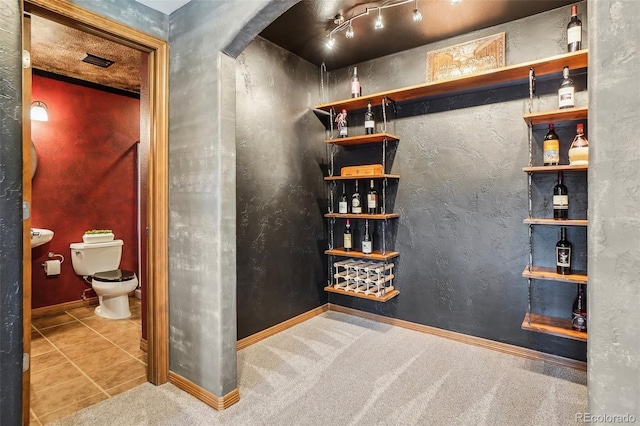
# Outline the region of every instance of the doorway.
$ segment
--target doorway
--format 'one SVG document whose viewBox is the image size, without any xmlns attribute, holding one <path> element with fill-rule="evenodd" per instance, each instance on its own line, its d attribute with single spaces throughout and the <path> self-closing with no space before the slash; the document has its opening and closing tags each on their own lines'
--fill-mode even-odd
<svg viewBox="0 0 640 426">
<path fill-rule="evenodd" d="M 149 151 L 147 169 L 147 234 L 146 247 L 147 251 L 145 300 L 147 305 L 146 323 L 148 358 L 147 380 L 157 385 L 165 383 L 168 378 L 167 248 L 168 198 L 167 170 L 168 118 L 168 47 L 166 42 L 82 9 L 76 6 L 55 0 L 28 0 L 23 3 L 25 12 L 104 38 L 137 50 L 148 57 L 147 66 L 148 89 L 140 100 L 149 106 L 147 118 L 140 123 L 141 140 L 148 140 Z M 29 149 L 24 149 L 23 178 L 25 201 L 30 203 L 31 191 L 29 167 L 29 152 L 31 146 L 30 123 L 28 116 L 31 97 L 31 69 L 26 69 L 23 75 L 23 145 Z M 24 352 L 28 354 L 31 350 L 31 250 L 29 240 L 25 239 L 23 256 L 24 260 Z M 23 373 L 23 424 L 29 424 L 30 382 L 30 368 Z M 28 51 L 30 30 L 27 18 L 23 18 L 24 49 Z M 27 236 L 31 226 L 30 219 L 23 221 Z"/>
</svg>

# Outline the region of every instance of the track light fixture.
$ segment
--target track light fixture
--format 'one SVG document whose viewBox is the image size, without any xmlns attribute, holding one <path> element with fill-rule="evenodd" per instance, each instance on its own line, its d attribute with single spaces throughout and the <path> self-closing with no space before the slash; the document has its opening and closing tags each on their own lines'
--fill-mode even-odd
<svg viewBox="0 0 640 426">
<path fill-rule="evenodd" d="M 384 27 L 383 24 L 381 16 L 381 10 L 382 9 L 378 8 L 378 16 L 375 22 L 374 28 L 376 29 L 380 29 Z"/>
<path fill-rule="evenodd" d="M 349 22 L 349 26 L 345 34 L 346 38 L 352 38 L 354 37 L 354 33 L 353 28 L 351 24 L 351 22 Z"/>
<path fill-rule="evenodd" d="M 415 0 L 414 4 L 413 17 L 414 22 L 418 22 L 422 21 L 422 15 L 418 9 L 417 0 Z"/>
</svg>

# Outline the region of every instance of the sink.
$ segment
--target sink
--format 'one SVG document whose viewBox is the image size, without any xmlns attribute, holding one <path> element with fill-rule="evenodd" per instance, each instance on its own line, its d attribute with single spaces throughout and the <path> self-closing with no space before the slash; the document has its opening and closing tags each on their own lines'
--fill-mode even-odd
<svg viewBox="0 0 640 426">
<path fill-rule="evenodd" d="M 31 248 L 37 247 L 42 245 L 52 240 L 54 233 L 53 231 L 47 229 L 37 228 L 31 228 Z"/>
</svg>

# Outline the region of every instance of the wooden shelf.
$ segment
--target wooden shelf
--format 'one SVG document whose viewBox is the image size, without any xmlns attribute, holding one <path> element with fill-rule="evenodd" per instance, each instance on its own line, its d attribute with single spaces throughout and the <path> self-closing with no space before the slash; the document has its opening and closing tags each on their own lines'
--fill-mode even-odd
<svg viewBox="0 0 640 426">
<path fill-rule="evenodd" d="M 523 220 L 524 224 L 542 225 L 557 226 L 588 226 L 588 219 L 574 219 L 560 220 L 549 218 L 527 218 Z"/>
<path fill-rule="evenodd" d="M 522 274 L 523 277 L 528 278 L 556 281 L 566 282 L 578 284 L 587 284 L 587 275 L 586 271 L 574 271 L 574 273 L 566 275 L 557 274 L 555 268 L 552 268 L 533 266 L 530 271 L 527 264 Z"/>
<path fill-rule="evenodd" d="M 325 181 L 340 180 L 346 180 L 379 179 L 384 178 L 395 179 L 399 179 L 400 177 L 399 175 L 384 174 L 380 175 L 368 175 L 346 176 L 331 176 L 323 178 Z"/>
<path fill-rule="evenodd" d="M 366 295 L 362 293 L 355 293 L 352 291 L 345 291 L 341 289 L 332 286 L 328 286 L 324 288 L 325 291 L 344 295 L 354 297 L 360 298 L 382 302 L 385 302 L 399 294 L 398 290 L 394 289 L 385 294 L 386 295 L 382 297 L 378 297 L 371 295 Z"/>
<path fill-rule="evenodd" d="M 530 68 L 534 69 L 536 77 L 553 74 L 560 74 L 564 66 L 574 69 L 586 68 L 588 64 L 588 51 L 584 49 L 577 52 L 567 53 L 533 61 L 499 68 L 494 70 L 480 72 L 460 77 L 429 83 L 425 83 L 398 89 L 375 93 L 374 94 L 317 105 L 316 109 L 328 111 L 332 108 L 336 110 L 346 109 L 347 111 L 367 108 L 367 102 L 371 101 L 372 105 L 382 105 L 382 100 L 386 97 L 398 102 L 411 100 L 433 96 L 483 90 L 494 87 L 503 86 L 520 81 L 528 81 Z"/>
<path fill-rule="evenodd" d="M 572 329 L 570 320 L 534 314 L 525 314 L 525 315 L 521 328 L 527 330 L 552 335 L 585 342 L 587 341 L 587 332 L 581 332 Z"/>
<path fill-rule="evenodd" d="M 328 213 L 323 216 L 328 218 L 332 218 L 355 219 L 362 219 L 381 220 L 385 220 L 399 217 L 399 213 L 377 214 L 354 214 L 350 213 L 346 214 L 334 213 Z"/>
<path fill-rule="evenodd" d="M 381 143 L 385 141 L 396 141 L 400 139 L 396 136 L 392 135 L 388 133 L 378 133 L 374 134 L 366 135 L 361 135 L 343 138 L 326 139 L 324 143 L 331 144 L 342 146 L 349 146 L 366 144 L 375 143 Z"/>
<path fill-rule="evenodd" d="M 352 250 L 350 251 L 346 251 L 342 248 L 337 248 L 325 251 L 325 254 L 337 256 L 357 258 L 376 260 L 381 261 L 385 261 L 399 256 L 400 252 L 391 251 L 387 251 L 384 255 L 380 250 L 375 250 L 370 254 L 365 254 L 359 251 Z"/>
<path fill-rule="evenodd" d="M 561 165 L 556 166 L 535 166 L 523 167 L 522 171 L 529 173 L 554 172 L 562 171 L 570 172 L 575 171 L 575 172 L 588 170 L 588 166 L 579 166 Z"/>
<path fill-rule="evenodd" d="M 584 120 L 588 118 L 588 106 L 583 106 L 583 107 L 560 109 L 535 113 L 532 113 L 523 115 L 523 119 L 527 125 L 534 125 L 552 123 L 563 121 Z"/>
</svg>

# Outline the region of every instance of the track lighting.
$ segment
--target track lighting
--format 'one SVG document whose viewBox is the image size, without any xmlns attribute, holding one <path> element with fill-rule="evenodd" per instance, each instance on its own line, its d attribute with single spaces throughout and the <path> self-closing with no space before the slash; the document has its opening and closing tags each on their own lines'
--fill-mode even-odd
<svg viewBox="0 0 640 426">
<path fill-rule="evenodd" d="M 383 28 L 383 24 L 381 16 L 381 10 L 382 9 L 378 8 L 378 16 L 375 22 L 375 26 L 374 24 L 375 29 L 379 29 Z"/>
<path fill-rule="evenodd" d="M 329 39 L 326 43 L 327 48 L 329 49 L 333 49 L 334 45 L 335 45 L 335 41 L 330 33 L 329 38 Z"/>
<path fill-rule="evenodd" d="M 455 5 L 460 3 L 462 1 L 460 0 L 451 0 L 451 4 Z"/>
<path fill-rule="evenodd" d="M 354 37 L 354 33 L 352 25 L 350 20 L 349 25 L 349 26 L 345 34 L 346 38 L 352 38 Z"/>
<path fill-rule="evenodd" d="M 413 17 L 414 22 L 418 22 L 422 21 L 422 15 L 418 9 L 417 4 L 417 0 L 415 0 L 414 4 Z"/>
</svg>

